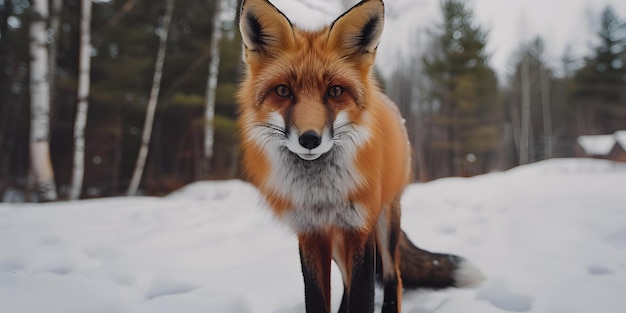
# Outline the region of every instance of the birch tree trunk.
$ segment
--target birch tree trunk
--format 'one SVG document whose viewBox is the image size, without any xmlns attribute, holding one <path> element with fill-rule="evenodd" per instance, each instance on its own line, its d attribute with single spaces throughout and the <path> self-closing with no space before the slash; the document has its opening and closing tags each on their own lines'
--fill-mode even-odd
<svg viewBox="0 0 626 313">
<path fill-rule="evenodd" d="M 79 199 L 82 189 L 84 173 L 84 159 L 85 139 L 84 134 L 87 120 L 88 102 L 90 83 L 91 40 L 91 26 L 92 0 L 81 0 L 80 44 L 78 94 L 77 95 L 78 103 L 74 126 L 74 146 L 73 169 L 71 186 L 69 196 L 70 201 Z"/>
<path fill-rule="evenodd" d="M 524 56 L 522 62 L 521 67 L 521 118 L 520 147 L 519 164 L 522 165 L 527 164 L 529 159 L 529 145 L 530 123 L 530 71 L 529 67 L 528 56 Z"/>
<path fill-rule="evenodd" d="M 541 88 L 543 116 L 543 131 L 545 139 L 545 143 L 544 154 L 546 158 L 552 158 L 554 154 L 553 145 L 552 119 L 551 114 L 550 87 L 550 83 L 549 78 L 547 72 L 544 68 L 540 68 Z"/>
<path fill-rule="evenodd" d="M 40 201 L 53 201 L 57 199 L 56 187 L 49 149 L 49 126 L 50 98 L 48 53 L 46 40 L 48 15 L 49 9 L 47 0 L 32 0 L 32 13 L 30 27 L 30 52 L 31 56 L 30 73 L 31 118 L 30 131 L 30 155 L 32 168 L 37 186 Z"/>
<path fill-rule="evenodd" d="M 213 155 L 214 131 L 214 123 L 215 101 L 217 84 L 219 71 L 220 57 L 220 44 L 222 36 L 222 17 L 221 19 L 222 9 L 226 8 L 223 2 L 228 0 L 216 0 L 211 39 L 210 44 L 210 61 L 208 71 L 208 75 L 206 93 L 205 124 L 204 149 L 203 176 L 209 175 L 210 170 L 210 166 Z"/>
<path fill-rule="evenodd" d="M 164 61 L 165 57 L 168 33 L 174 9 L 175 0 L 167 0 L 166 11 L 163 20 L 162 30 L 160 34 L 159 50 L 158 50 L 152 86 L 145 119 L 142 135 L 142 139 L 138 157 L 128 190 L 126 195 L 131 196 L 136 194 L 140 183 L 144 168 L 146 159 L 148 152 L 155 112 L 157 104 Z"/>
<path fill-rule="evenodd" d="M 513 154 L 517 157 L 517 162 L 513 161 L 513 165 L 519 165 L 519 158 L 521 147 L 520 141 L 521 135 L 521 116 L 520 111 L 521 109 L 519 104 L 517 101 L 513 101 L 510 105 L 510 109 L 509 111 L 510 115 L 511 127 L 511 132 L 514 150 Z M 515 86 L 515 90 L 519 87 Z"/>
</svg>

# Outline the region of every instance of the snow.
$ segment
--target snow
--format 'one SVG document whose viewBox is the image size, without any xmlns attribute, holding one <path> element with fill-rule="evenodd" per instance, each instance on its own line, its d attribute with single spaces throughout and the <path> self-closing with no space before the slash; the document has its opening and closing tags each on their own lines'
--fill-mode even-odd
<svg viewBox="0 0 626 313">
<path fill-rule="evenodd" d="M 0 204 L 0 312 L 57 312 L 61 313 L 108 312 L 178 312 L 285 313 L 304 312 L 303 287 L 296 240 L 293 234 L 274 220 L 251 185 L 240 180 L 194 183 L 166 197 L 115 198 L 44 204 Z M 626 177 L 626 165 L 602 160 L 580 159 L 557 159 L 472 178 L 451 178 L 409 186 L 403 196 L 403 229 L 418 246 L 435 251 L 455 253 L 467 257 L 489 277 L 483 284 L 475 288 L 405 291 L 403 313 L 449 312 L 621 312 L 626 305 Z M 342 291 L 339 272 L 333 268 L 333 308 L 337 310 Z M 380 305 L 382 295 L 378 289 L 376 303 Z"/>
<path fill-rule="evenodd" d="M 622 149 L 626 151 L 626 130 L 622 130 L 620 131 L 616 131 L 614 134 L 615 139 L 617 142 L 622 148 Z"/>
<path fill-rule="evenodd" d="M 612 134 L 607 135 L 591 135 L 579 136 L 577 139 L 578 144 L 582 147 L 586 154 L 590 156 L 601 156 L 608 155 L 614 146 L 616 142 L 616 137 Z"/>
</svg>

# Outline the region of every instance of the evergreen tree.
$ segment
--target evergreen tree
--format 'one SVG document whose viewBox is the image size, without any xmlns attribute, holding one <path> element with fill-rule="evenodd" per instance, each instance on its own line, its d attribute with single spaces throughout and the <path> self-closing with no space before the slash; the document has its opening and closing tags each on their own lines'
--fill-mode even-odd
<svg viewBox="0 0 626 313">
<path fill-rule="evenodd" d="M 592 56 L 586 59 L 583 67 L 576 71 L 571 89 L 570 96 L 575 106 L 573 107 L 578 134 L 611 133 L 620 129 L 626 129 L 626 27 L 623 20 L 618 17 L 612 7 L 607 6 L 601 14 L 597 34 L 599 42 L 594 48 Z"/>
<path fill-rule="evenodd" d="M 489 170 L 500 144 L 500 131 L 497 124 L 500 120 L 501 112 L 497 105 L 497 79 L 495 73 L 488 63 L 488 56 L 485 50 L 487 33 L 473 23 L 473 14 L 464 3 L 453 0 L 445 0 L 442 4 L 443 21 L 442 30 L 434 39 L 435 50 L 423 59 L 425 72 L 430 80 L 430 94 L 427 98 L 437 110 L 433 126 L 439 128 L 439 132 L 435 132 L 431 145 L 433 152 L 430 159 L 441 171 L 438 176 L 464 176 L 482 173 Z"/>
<path fill-rule="evenodd" d="M 85 131 L 85 158 L 82 197 L 86 198 L 119 194 L 128 187 L 141 141 L 141 132 L 150 93 L 165 6 L 163 1 L 112 0 L 93 2 L 89 107 Z M 162 194 L 197 179 L 203 152 L 205 94 L 207 83 L 208 64 L 211 60 L 209 35 L 213 29 L 216 1 L 196 0 L 177 0 L 168 40 L 158 105 L 155 113 L 153 138 L 146 161 L 142 188 L 148 194 Z M 0 15 L 10 18 L 0 18 L 0 151 L 0 198 L 7 190 L 13 200 L 33 200 L 34 196 L 12 192 L 34 190 L 34 183 L 27 178 L 29 171 L 29 61 L 29 28 L 33 7 L 30 1 L 0 1 Z M 50 110 L 50 155 L 60 196 L 67 196 L 72 176 L 72 160 L 74 121 L 77 111 L 77 91 L 79 76 L 80 1 L 63 1 L 59 32 L 55 39 L 57 60 Z M 215 146 L 210 177 L 231 178 L 237 175 L 234 91 L 241 54 L 241 43 L 235 21 L 223 22 L 224 34 L 220 46 L 219 76 L 215 94 Z"/>
<path fill-rule="evenodd" d="M 12 188 L 24 189 L 29 167 L 29 140 L 28 136 L 30 119 L 28 118 L 29 106 L 27 91 L 28 81 L 29 43 L 29 11 L 25 12 L 11 1 L 5 1 L 0 9 L 0 60 L 0 197 L 4 190 Z M 9 19 L 13 19 L 14 23 L 9 25 Z"/>
</svg>

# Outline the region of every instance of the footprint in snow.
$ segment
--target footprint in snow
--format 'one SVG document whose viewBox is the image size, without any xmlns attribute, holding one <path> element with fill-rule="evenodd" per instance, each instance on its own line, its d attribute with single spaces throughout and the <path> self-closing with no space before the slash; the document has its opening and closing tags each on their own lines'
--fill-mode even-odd
<svg viewBox="0 0 626 313">
<path fill-rule="evenodd" d="M 175 282 L 168 280 L 157 278 L 149 289 L 146 295 L 147 300 L 151 300 L 159 297 L 168 296 L 182 294 L 191 292 L 197 288 L 187 284 Z"/>
<path fill-rule="evenodd" d="M 607 267 L 602 265 L 596 264 L 592 264 L 587 266 L 587 272 L 592 275 L 595 276 L 612 274 L 612 271 Z"/>
<path fill-rule="evenodd" d="M 46 271 L 48 272 L 59 275 L 70 275 L 68 274 L 72 273 L 72 268 L 68 266 L 55 266 L 57 267 L 52 267 Z"/>
<path fill-rule="evenodd" d="M 305 304 L 303 303 L 299 303 L 290 307 L 282 307 L 276 310 L 274 313 L 295 313 L 304 312 L 305 310 Z"/>
<path fill-rule="evenodd" d="M 456 227 L 452 226 L 441 226 L 438 231 L 443 234 L 449 235 L 447 234 L 453 234 L 457 232 L 457 231 Z"/>
<path fill-rule="evenodd" d="M 626 249 L 626 229 L 622 229 L 616 232 L 606 238 L 605 241 L 614 246 L 621 249 Z"/>
<path fill-rule="evenodd" d="M 516 292 L 512 290 L 502 281 L 494 281 L 489 283 L 488 283 L 478 291 L 475 298 L 478 300 L 484 300 L 489 302 L 496 307 L 503 310 L 513 312 L 526 312 L 532 309 L 534 299 L 532 296 Z"/>
<path fill-rule="evenodd" d="M 14 260 L 0 260 L 0 273 L 17 273 L 23 269 L 23 268 L 22 264 L 18 261 Z"/>
</svg>

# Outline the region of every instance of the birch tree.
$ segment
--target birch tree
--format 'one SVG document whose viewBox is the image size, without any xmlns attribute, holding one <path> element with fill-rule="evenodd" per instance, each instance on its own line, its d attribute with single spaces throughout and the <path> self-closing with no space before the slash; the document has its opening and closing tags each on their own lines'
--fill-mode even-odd
<svg viewBox="0 0 626 313">
<path fill-rule="evenodd" d="M 214 132 L 214 122 L 215 110 L 216 94 L 218 79 L 220 60 L 220 44 L 224 30 L 222 25 L 228 20 L 234 20 L 236 13 L 237 6 L 236 1 L 228 0 L 217 0 L 215 4 L 215 11 L 213 19 L 213 25 L 210 46 L 210 60 L 208 74 L 206 93 L 205 124 L 204 151 L 204 167 L 203 171 L 205 175 L 209 173 L 211 161 L 213 156 Z"/>
<path fill-rule="evenodd" d="M 126 195 L 131 196 L 136 194 L 142 177 L 146 159 L 148 152 L 155 112 L 159 93 L 164 61 L 165 57 L 167 40 L 171 21 L 174 9 L 175 0 L 167 0 L 166 9 L 160 34 L 160 39 L 152 85 L 142 134 L 142 139 L 139 153 L 129 187 Z"/>
<path fill-rule="evenodd" d="M 546 158 L 550 158 L 554 157 L 554 137 L 552 129 L 551 99 L 550 90 L 550 82 L 548 74 L 546 69 L 540 67 L 539 72 L 541 83 L 541 96 L 543 123 L 543 133 L 545 142 L 544 145 L 544 155 Z"/>
<path fill-rule="evenodd" d="M 79 198 L 81 193 L 84 173 L 84 159 L 85 139 L 84 134 L 87 120 L 88 102 L 90 83 L 91 47 L 91 25 L 92 0 L 81 0 L 80 41 L 78 91 L 77 97 L 78 101 L 77 109 L 74 126 L 74 151 L 72 181 L 69 197 L 71 201 Z"/>
<path fill-rule="evenodd" d="M 521 124 L 520 141 L 519 160 L 519 164 L 522 165 L 529 163 L 529 143 L 531 123 L 530 118 L 530 73 L 528 57 L 524 55 L 521 65 Z"/>
<path fill-rule="evenodd" d="M 219 46 L 222 36 L 222 24 L 221 13 L 225 0 L 216 0 L 213 19 L 212 33 L 210 43 L 210 59 L 208 71 L 208 75 L 206 93 L 205 124 L 204 151 L 204 167 L 203 171 L 205 175 L 209 173 L 211 161 L 213 154 L 214 132 L 214 126 L 213 128 L 215 109 L 215 101 L 218 76 L 219 72 L 220 54 Z"/>
<path fill-rule="evenodd" d="M 541 38 L 536 38 L 521 45 L 513 60 L 514 72 L 510 82 L 510 100 L 508 105 L 509 119 L 514 146 L 510 146 L 516 153 L 518 164 L 522 165 L 544 159 L 553 157 L 556 139 L 553 130 L 553 114 L 555 104 L 551 90 L 553 81 L 551 72 L 544 57 L 543 42 Z"/>
<path fill-rule="evenodd" d="M 31 8 L 32 12 L 30 27 L 30 52 L 31 56 L 30 75 L 31 118 L 30 129 L 30 154 L 32 170 L 34 174 L 40 201 L 53 201 L 57 199 L 57 195 L 53 169 L 50 157 L 49 144 L 50 123 L 49 119 L 50 105 L 49 64 L 46 36 L 49 8 L 47 0 L 33 0 Z"/>
</svg>

